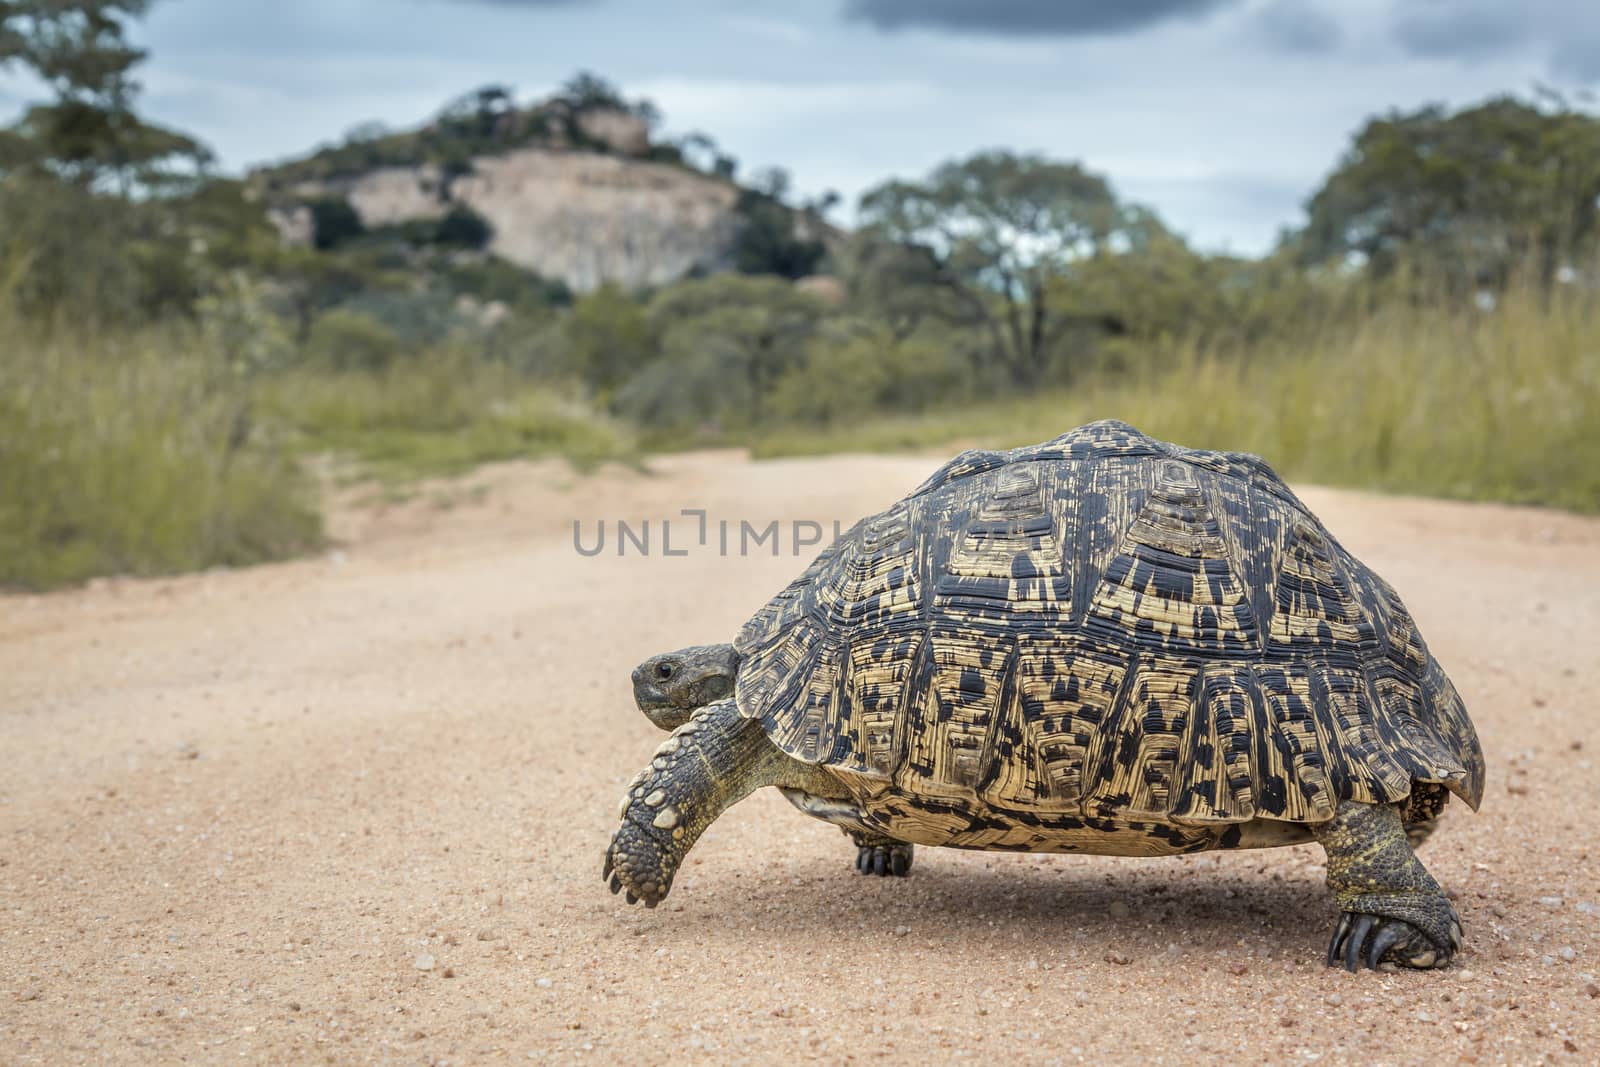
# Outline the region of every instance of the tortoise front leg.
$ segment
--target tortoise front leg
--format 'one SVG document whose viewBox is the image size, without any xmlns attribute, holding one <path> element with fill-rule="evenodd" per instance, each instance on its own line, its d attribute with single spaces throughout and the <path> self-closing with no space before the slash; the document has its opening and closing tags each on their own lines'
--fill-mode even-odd
<svg viewBox="0 0 1600 1067">
<path fill-rule="evenodd" d="M 1330 966 L 1340 963 L 1353 972 L 1363 963 L 1374 968 L 1385 959 L 1413 968 L 1445 967 L 1461 944 L 1461 925 L 1456 913 L 1437 883 L 1413 854 L 1399 810 L 1392 806 L 1343 801 L 1330 821 L 1310 827 L 1328 855 L 1327 883 L 1334 891 L 1342 913 L 1329 946 L 1327 961 Z"/>
<path fill-rule="evenodd" d="M 654 908 L 668 893 L 677 868 L 702 832 L 728 807 L 763 785 L 783 785 L 798 788 L 826 788 L 817 779 L 825 773 L 793 760 L 769 742 L 760 722 L 742 717 L 732 699 L 726 699 L 701 707 L 659 747 L 651 764 L 635 777 L 619 808 L 620 824 L 605 855 L 603 874 L 614 893 L 625 890 L 629 904 L 641 901 Z"/>
</svg>

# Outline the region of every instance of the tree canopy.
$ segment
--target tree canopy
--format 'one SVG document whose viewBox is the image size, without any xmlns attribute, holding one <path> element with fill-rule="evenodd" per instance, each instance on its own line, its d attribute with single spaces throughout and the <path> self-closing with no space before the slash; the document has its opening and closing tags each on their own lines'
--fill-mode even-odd
<svg viewBox="0 0 1600 1067">
<path fill-rule="evenodd" d="M 44 170 L 89 189 L 110 183 L 122 191 L 149 195 L 191 191 L 211 163 L 211 152 L 187 135 L 141 120 L 132 108 L 139 87 L 131 72 L 147 55 L 126 40 L 124 20 L 144 14 L 151 0 L 0 0 L 0 67 L 21 65 L 41 80 L 52 93 L 51 101 L 30 107 L 19 122 L 0 132 L 0 174 Z"/>
<path fill-rule="evenodd" d="M 1309 222 L 1300 238 L 1302 255 L 1311 262 L 1356 255 L 1382 274 L 1406 258 L 1420 260 L 1422 268 L 1476 285 L 1501 280 L 1531 254 L 1546 276 L 1594 236 L 1600 185 L 1600 120 L 1564 106 L 1543 107 L 1510 98 L 1499 98 L 1452 114 L 1437 106 L 1371 119 L 1356 135 L 1340 163 L 1308 204 Z"/>
<path fill-rule="evenodd" d="M 1051 280 L 1066 275 L 1074 263 L 1104 248 L 1124 228 L 1124 213 L 1107 181 L 1074 162 L 1058 162 L 1038 156 L 991 150 L 939 167 L 923 182 L 891 181 L 868 192 L 861 201 L 861 215 L 872 236 L 925 251 L 922 256 L 898 257 L 899 268 L 926 270 L 926 282 L 945 291 L 949 299 L 924 305 L 924 311 L 982 329 L 989 338 L 989 352 L 1017 384 L 1030 384 L 1042 378 L 1053 349 L 1077 317 L 1063 313 L 1051 296 Z"/>
</svg>

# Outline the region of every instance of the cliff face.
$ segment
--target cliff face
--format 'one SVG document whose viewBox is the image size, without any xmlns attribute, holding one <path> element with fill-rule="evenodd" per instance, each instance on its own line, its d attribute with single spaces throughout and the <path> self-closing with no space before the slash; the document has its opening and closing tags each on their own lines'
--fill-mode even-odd
<svg viewBox="0 0 1600 1067">
<path fill-rule="evenodd" d="M 368 228 L 439 218 L 462 205 L 488 221 L 493 232 L 489 250 L 509 261 L 583 293 L 609 281 L 633 288 L 666 284 L 697 270 L 712 271 L 728 268 L 738 223 L 734 210 L 740 193 L 737 186 L 691 169 L 638 158 L 649 151 L 647 126 L 625 113 L 596 111 L 584 114 L 574 123 L 591 150 L 580 147 L 564 132 L 549 146 L 523 147 L 474 157 L 467 172 L 448 176 L 437 165 L 382 166 L 360 173 L 296 181 L 272 195 L 275 219 L 286 241 L 303 245 L 313 239 L 308 202 L 331 198 L 345 199 Z"/>
<path fill-rule="evenodd" d="M 301 183 L 294 188 L 295 199 L 305 201 L 334 197 L 346 198 L 368 228 L 442 217 L 460 204 L 488 221 L 494 232 L 488 250 L 509 261 L 584 293 L 610 280 L 630 288 L 667 284 L 696 270 L 726 269 L 738 225 L 733 210 L 739 194 L 734 186 L 680 167 L 592 153 L 526 149 L 474 160 L 472 172 L 448 181 L 436 166 L 386 168 L 353 178 Z M 311 240 L 309 212 L 302 207 L 278 209 L 274 216 L 286 240 L 303 245 Z"/>
<path fill-rule="evenodd" d="M 547 278 L 560 279 L 576 291 L 588 291 L 609 280 L 631 288 L 666 284 L 697 269 L 714 270 L 726 268 L 737 226 L 733 210 L 739 192 L 730 184 L 710 179 L 683 168 L 601 155 L 528 150 L 476 161 L 474 172 L 454 181 L 452 196 L 484 217 L 493 228 L 492 251 Z"/>
</svg>

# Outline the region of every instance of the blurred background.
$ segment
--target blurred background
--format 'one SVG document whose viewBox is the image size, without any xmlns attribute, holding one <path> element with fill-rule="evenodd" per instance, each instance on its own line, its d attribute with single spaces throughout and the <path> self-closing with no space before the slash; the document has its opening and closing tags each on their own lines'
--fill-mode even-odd
<svg viewBox="0 0 1600 1067">
<path fill-rule="evenodd" d="M 1180 444 L 1258 451 L 1293 480 L 1600 510 L 1600 111 L 1600 19 L 1563 0 L 1121 2 L 844 0 L 805 5 L 714 0 L 288 0 L 280 3 L 0 0 L 0 587 L 46 588 L 111 573 L 166 573 L 296 556 L 323 546 L 329 487 L 374 484 L 389 499 L 492 460 L 559 455 L 582 467 L 656 451 L 732 445 L 767 454 L 1028 444 L 1094 418 L 1119 417 Z"/>
</svg>

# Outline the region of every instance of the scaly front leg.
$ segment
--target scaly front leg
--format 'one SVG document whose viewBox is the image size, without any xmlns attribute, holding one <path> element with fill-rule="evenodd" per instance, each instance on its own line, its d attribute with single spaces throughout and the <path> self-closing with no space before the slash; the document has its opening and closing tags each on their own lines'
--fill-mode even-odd
<svg viewBox="0 0 1600 1067">
<path fill-rule="evenodd" d="M 622 822 L 606 852 L 603 873 L 614 893 L 625 890 L 629 904 L 642 900 L 648 908 L 656 906 L 668 893 L 677 868 L 702 832 L 728 807 L 762 785 L 773 784 L 778 768 L 789 759 L 769 742 L 759 722 L 743 718 L 730 698 L 699 709 L 659 747 L 651 764 L 633 780 L 618 812 Z"/>
</svg>

